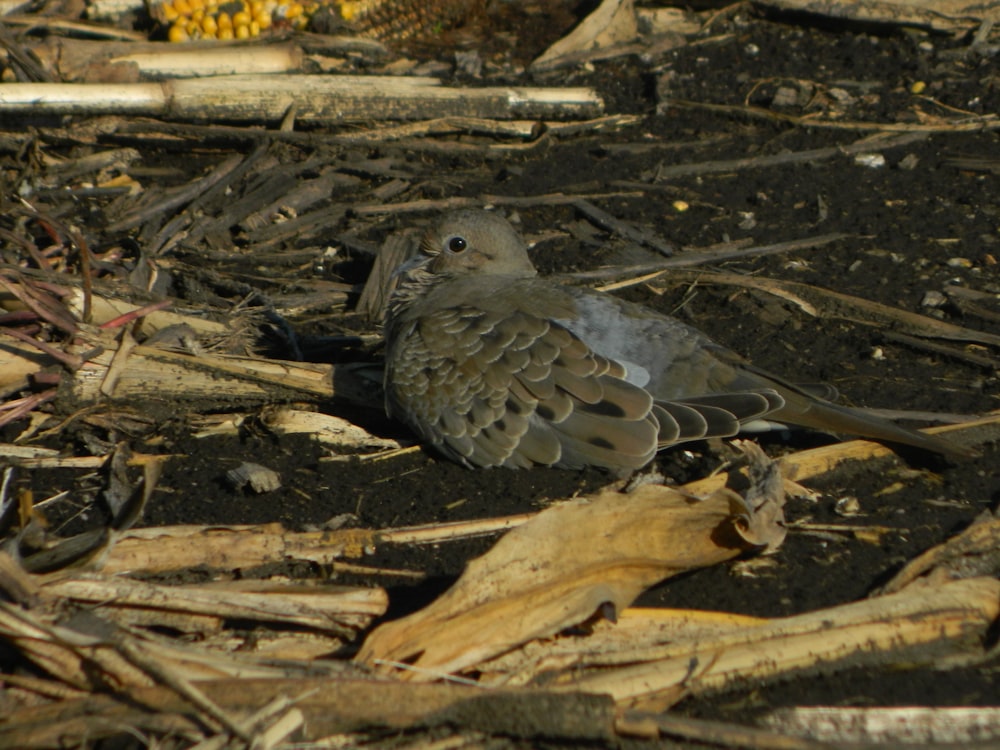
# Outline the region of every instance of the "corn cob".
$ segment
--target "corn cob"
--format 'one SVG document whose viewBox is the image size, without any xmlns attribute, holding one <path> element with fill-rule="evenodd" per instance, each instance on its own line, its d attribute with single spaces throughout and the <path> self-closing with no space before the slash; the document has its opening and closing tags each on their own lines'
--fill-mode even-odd
<svg viewBox="0 0 1000 750">
<path fill-rule="evenodd" d="M 153 10 L 157 20 L 168 29 L 167 37 L 172 43 L 200 39 L 234 39 L 258 37 L 272 28 L 304 29 L 319 8 L 325 7 L 343 22 L 344 27 L 359 35 L 386 41 L 425 37 L 455 24 L 467 15 L 476 0 L 327 0 L 322 4 L 313 0 L 169 0 L 164 0 Z"/>
<path fill-rule="evenodd" d="M 403 40 L 429 36 L 439 31 L 450 27 L 461 21 L 472 9 L 477 0 L 336 0 L 334 4 L 343 20 L 362 35 L 381 40 Z"/>
</svg>

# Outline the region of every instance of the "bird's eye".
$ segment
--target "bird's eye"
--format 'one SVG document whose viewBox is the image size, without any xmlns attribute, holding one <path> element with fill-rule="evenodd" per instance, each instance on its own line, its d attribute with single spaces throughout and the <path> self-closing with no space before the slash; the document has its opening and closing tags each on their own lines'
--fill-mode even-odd
<svg viewBox="0 0 1000 750">
<path fill-rule="evenodd" d="M 461 253 L 467 249 L 469 243 L 462 237 L 456 236 L 450 238 L 447 242 L 447 249 L 453 253 Z"/>
</svg>

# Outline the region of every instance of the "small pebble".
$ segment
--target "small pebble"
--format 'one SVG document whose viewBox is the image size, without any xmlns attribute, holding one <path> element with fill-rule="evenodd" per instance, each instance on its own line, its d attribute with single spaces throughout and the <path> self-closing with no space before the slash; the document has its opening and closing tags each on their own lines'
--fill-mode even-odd
<svg viewBox="0 0 1000 750">
<path fill-rule="evenodd" d="M 851 496 L 846 496 L 838 499 L 835 504 L 835 511 L 838 515 L 846 517 L 857 516 L 861 514 L 861 504 L 857 497 Z"/>
<path fill-rule="evenodd" d="M 772 106 L 777 107 L 790 107 L 798 104 L 798 91 L 791 87 L 783 86 L 777 89 L 772 99 Z"/>
<path fill-rule="evenodd" d="M 228 471 L 225 476 L 235 488 L 240 489 L 247 486 L 258 495 L 276 490 L 281 487 L 280 475 L 271 469 L 255 463 L 245 462 L 235 469 Z"/>
<path fill-rule="evenodd" d="M 941 291 L 931 290 L 925 293 L 921 301 L 921 305 L 925 307 L 937 308 L 944 306 L 947 302 L 947 298 Z"/>
<path fill-rule="evenodd" d="M 854 161 L 856 165 L 872 168 L 883 168 L 886 164 L 885 156 L 879 153 L 874 154 L 860 154 L 856 155 Z"/>
</svg>

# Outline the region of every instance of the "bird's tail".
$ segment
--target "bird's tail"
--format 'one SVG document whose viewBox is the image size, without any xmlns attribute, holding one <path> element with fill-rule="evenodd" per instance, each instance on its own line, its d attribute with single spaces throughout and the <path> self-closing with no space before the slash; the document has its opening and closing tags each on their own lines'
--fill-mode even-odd
<svg viewBox="0 0 1000 750">
<path fill-rule="evenodd" d="M 942 454 L 951 459 L 964 459 L 980 455 L 975 450 L 940 437 L 905 427 L 887 419 L 867 414 L 859 410 L 816 399 L 805 394 L 793 391 L 781 391 L 786 403 L 784 407 L 767 415 L 767 419 L 808 427 L 822 431 L 850 434 L 885 442 L 907 445 Z"/>
</svg>

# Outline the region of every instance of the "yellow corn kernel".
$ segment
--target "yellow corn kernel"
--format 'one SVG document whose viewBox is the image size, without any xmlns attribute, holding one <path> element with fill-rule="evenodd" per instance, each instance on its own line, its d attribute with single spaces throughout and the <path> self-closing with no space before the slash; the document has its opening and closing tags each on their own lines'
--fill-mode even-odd
<svg viewBox="0 0 1000 750">
<path fill-rule="evenodd" d="M 173 24 L 168 31 L 168 40 L 171 42 L 176 43 L 188 41 L 190 38 L 182 24 Z"/>
<path fill-rule="evenodd" d="M 255 18 L 254 22 L 258 24 L 261 31 L 266 30 L 270 28 L 272 24 L 272 19 L 270 13 L 262 14 L 259 18 Z"/>
<path fill-rule="evenodd" d="M 192 13 L 192 8 L 188 0 L 173 0 L 173 7 L 179 16 L 188 16 Z"/>
<path fill-rule="evenodd" d="M 221 41 L 222 40 L 230 40 L 234 39 L 234 32 L 232 27 L 220 27 L 216 38 Z"/>
<path fill-rule="evenodd" d="M 205 36 L 214 38 L 218 31 L 218 24 L 214 16 L 208 15 L 201 22 L 201 28 Z"/>
<path fill-rule="evenodd" d="M 195 21 L 195 22 L 200 24 L 205 16 L 205 10 L 202 8 L 197 8 L 193 10 L 191 16 L 191 20 Z"/>
<path fill-rule="evenodd" d="M 290 3 L 285 10 L 284 17 L 288 20 L 293 20 L 303 14 L 303 7 L 298 3 Z"/>
<path fill-rule="evenodd" d="M 265 12 L 264 3 L 260 0 L 253 0 L 249 4 L 248 8 L 251 15 L 254 19 L 259 19 Z"/>
<path fill-rule="evenodd" d="M 200 24 L 197 21 L 189 20 L 184 23 L 184 28 L 188 35 L 192 39 L 199 39 L 202 35 Z"/>
<path fill-rule="evenodd" d="M 216 20 L 220 31 L 224 29 L 232 29 L 232 19 L 229 14 L 224 12 L 220 12 L 217 16 Z"/>
<path fill-rule="evenodd" d="M 346 1 L 339 4 L 339 9 L 341 17 L 346 21 L 352 21 L 358 14 L 360 3 L 353 1 Z"/>
<path fill-rule="evenodd" d="M 259 36 L 261 31 L 261 27 L 260 23 L 256 20 L 252 20 L 249 26 L 249 33 L 250 37 L 254 38 Z"/>
<path fill-rule="evenodd" d="M 164 20 L 171 23 L 177 19 L 179 15 L 172 3 L 162 3 L 160 6 L 160 12 Z"/>
<path fill-rule="evenodd" d="M 248 26 L 252 19 L 250 14 L 246 11 L 241 10 L 232 15 L 232 22 L 234 27 L 244 26 Z"/>
</svg>

